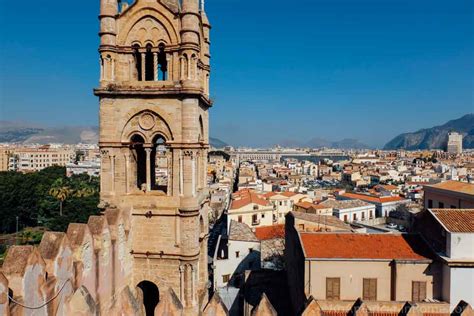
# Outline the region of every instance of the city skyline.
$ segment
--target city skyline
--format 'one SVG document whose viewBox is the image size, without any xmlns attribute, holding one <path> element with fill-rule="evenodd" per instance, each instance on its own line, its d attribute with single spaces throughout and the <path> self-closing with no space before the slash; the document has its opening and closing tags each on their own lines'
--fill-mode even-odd
<svg viewBox="0 0 474 316">
<path fill-rule="evenodd" d="M 268 1 L 253 2 L 251 7 L 230 1 L 207 1 L 206 8 L 213 25 L 213 74 L 211 82 L 215 107 L 211 109 L 211 135 L 233 145 L 268 146 L 290 139 L 306 141 L 316 136 L 333 141 L 345 138 L 355 138 L 374 147 L 380 147 L 396 135 L 438 125 L 472 112 L 473 102 L 473 22 L 472 3 L 463 0 L 451 5 L 441 1 L 418 1 L 415 5 L 405 1 L 302 1 L 296 5 L 280 2 L 268 7 Z M 24 120 L 46 125 L 60 126 L 65 116 L 71 125 L 98 125 L 97 111 L 98 105 L 91 89 L 97 86 L 98 61 L 96 53 L 98 37 L 87 36 L 98 31 L 93 11 L 98 12 L 97 2 L 87 2 L 78 7 L 72 3 L 51 1 L 40 6 L 22 8 L 24 19 L 18 20 L 10 13 L 18 12 L 20 4 L 12 2 L 4 4 L 2 12 L 2 61 L 2 72 L 9 75 L 8 80 L 2 80 L 0 91 L 2 120 Z M 284 18 L 289 22 L 275 27 L 275 23 Z M 61 100 L 66 96 L 70 101 L 65 105 Z"/>
</svg>

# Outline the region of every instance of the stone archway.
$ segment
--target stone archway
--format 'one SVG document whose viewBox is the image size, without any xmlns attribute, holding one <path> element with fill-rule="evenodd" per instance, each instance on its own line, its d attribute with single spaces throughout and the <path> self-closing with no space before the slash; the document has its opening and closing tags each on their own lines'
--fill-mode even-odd
<svg viewBox="0 0 474 316">
<path fill-rule="evenodd" d="M 143 302 L 145 309 L 145 315 L 148 316 L 155 316 L 154 311 L 155 313 L 155 309 L 159 302 L 159 290 L 157 286 L 157 285 L 152 282 L 148 281 L 142 281 L 136 286 L 138 287 L 142 290 L 143 294 Z"/>
</svg>

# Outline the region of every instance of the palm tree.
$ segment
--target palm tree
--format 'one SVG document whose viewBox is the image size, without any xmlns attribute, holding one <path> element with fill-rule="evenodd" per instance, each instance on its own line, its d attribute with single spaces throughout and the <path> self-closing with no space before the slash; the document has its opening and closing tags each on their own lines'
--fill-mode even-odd
<svg viewBox="0 0 474 316">
<path fill-rule="evenodd" d="M 57 179 L 59 180 L 56 180 L 49 192 L 50 195 L 55 198 L 60 202 L 60 216 L 63 216 L 63 203 L 73 192 L 69 187 L 64 185 L 62 179 Z"/>
</svg>

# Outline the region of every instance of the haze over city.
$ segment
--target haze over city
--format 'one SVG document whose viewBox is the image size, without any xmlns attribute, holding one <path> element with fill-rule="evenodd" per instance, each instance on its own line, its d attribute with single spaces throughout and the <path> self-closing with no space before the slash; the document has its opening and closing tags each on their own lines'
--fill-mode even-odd
<svg viewBox="0 0 474 316">
<path fill-rule="evenodd" d="M 211 135 L 233 145 L 270 146 L 286 140 L 306 141 L 315 137 L 336 141 L 345 138 L 355 138 L 373 147 L 380 147 L 400 133 L 439 125 L 473 111 L 474 44 L 473 2 L 468 0 L 448 1 L 365 0 L 361 1 L 338 0 L 300 1 L 226 1 L 208 1 L 206 8 L 213 25 L 212 94 L 215 104 L 211 114 Z M 53 0 L 27 6 L 17 1 L 9 1 L 2 4 L 0 24 L 2 37 L 1 52 L 2 70 L 9 77 L 2 76 L 0 91 L 0 119 L 5 120 L 22 120 L 50 126 L 69 125 L 98 125 L 97 100 L 92 93 L 92 88 L 97 86 L 98 66 L 96 51 L 98 39 L 97 17 L 99 7 L 96 1 L 75 2 Z M 18 19 L 19 10 L 23 18 Z"/>
</svg>

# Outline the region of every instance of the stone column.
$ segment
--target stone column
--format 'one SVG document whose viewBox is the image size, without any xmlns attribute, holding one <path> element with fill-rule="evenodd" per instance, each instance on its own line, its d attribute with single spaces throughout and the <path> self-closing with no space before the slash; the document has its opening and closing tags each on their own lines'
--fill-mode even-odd
<svg viewBox="0 0 474 316">
<path fill-rule="evenodd" d="M 128 193 L 129 191 L 129 175 L 130 171 L 129 167 L 130 163 L 130 156 L 127 152 L 127 154 L 124 154 L 125 164 L 125 173 L 124 171 L 125 179 L 125 193 Z"/>
<path fill-rule="evenodd" d="M 192 57 L 189 57 L 187 61 L 188 63 L 187 79 L 191 79 L 191 75 L 192 63 Z"/>
<path fill-rule="evenodd" d="M 159 80 L 159 76 L 158 59 L 158 53 L 156 52 L 153 53 L 154 61 L 154 80 L 157 81 Z"/>
<path fill-rule="evenodd" d="M 102 57 L 99 59 L 100 63 L 100 80 L 102 81 L 104 78 L 104 62 Z"/>
<path fill-rule="evenodd" d="M 184 278 L 185 266 L 181 265 L 179 268 L 180 278 L 180 300 L 184 307 L 186 304 L 184 294 Z"/>
<path fill-rule="evenodd" d="M 196 269 L 194 265 L 191 265 L 191 281 L 192 301 L 192 305 L 195 306 L 196 304 L 196 286 L 195 282 L 196 278 Z"/>
<path fill-rule="evenodd" d="M 145 148 L 146 156 L 146 188 L 147 192 L 150 191 L 151 191 L 151 155 L 152 149 L 150 148 Z"/>
<path fill-rule="evenodd" d="M 110 157 L 111 169 L 111 174 L 112 190 L 111 190 L 115 195 L 115 155 L 111 155 Z"/>
<path fill-rule="evenodd" d="M 113 57 L 111 60 L 111 78 L 113 82 L 115 79 L 115 60 Z"/>
<path fill-rule="evenodd" d="M 192 179 L 191 183 L 192 187 L 192 196 L 194 197 L 196 194 L 196 157 L 193 155 L 191 155 L 190 160 L 191 158 L 191 163 L 192 171 L 191 169 L 192 175 Z"/>
<path fill-rule="evenodd" d="M 173 66 L 172 53 L 168 53 L 166 54 L 167 66 L 167 75 L 165 79 L 165 80 L 169 80 L 172 81 L 173 79 Z"/>
<path fill-rule="evenodd" d="M 180 151 L 179 164 L 179 194 L 182 195 L 183 195 L 184 178 L 183 177 L 183 160 L 182 151 Z"/>
<path fill-rule="evenodd" d="M 180 77 L 179 75 L 180 80 L 183 80 L 185 77 L 184 70 L 185 72 L 185 63 L 186 61 L 183 55 L 182 57 L 181 55 L 180 60 Z"/>
<path fill-rule="evenodd" d="M 145 53 L 141 53 L 141 69 L 142 81 L 145 81 L 146 79 L 146 55 Z"/>
</svg>

